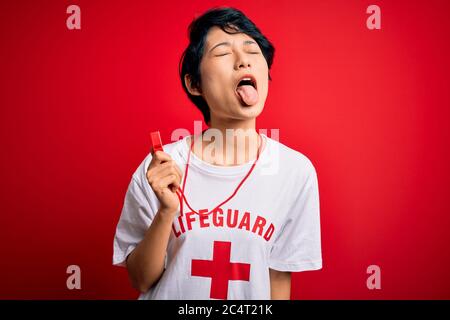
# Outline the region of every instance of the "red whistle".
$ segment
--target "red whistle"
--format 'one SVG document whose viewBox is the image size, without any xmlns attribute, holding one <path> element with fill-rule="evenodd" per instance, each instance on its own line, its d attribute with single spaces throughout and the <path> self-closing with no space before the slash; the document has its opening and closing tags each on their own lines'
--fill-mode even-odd
<svg viewBox="0 0 450 320">
<path fill-rule="evenodd" d="M 154 155 L 156 151 L 164 151 L 163 148 L 162 142 L 159 131 L 154 131 L 156 132 L 151 132 L 151 139 L 152 147 L 151 151 L 152 155 Z M 182 199 L 182 192 L 180 188 L 174 189 L 173 184 L 172 184 L 168 186 L 173 190 L 175 190 L 176 193 L 179 199 L 181 208 L 181 213 L 182 211 L 182 206 L 183 208 Z M 162 161 L 161 163 L 165 162 L 166 161 Z"/>
<path fill-rule="evenodd" d="M 151 151 L 153 155 L 156 151 L 163 151 L 163 147 L 162 142 L 159 131 L 156 131 L 151 133 L 151 136 L 152 149 Z"/>
</svg>

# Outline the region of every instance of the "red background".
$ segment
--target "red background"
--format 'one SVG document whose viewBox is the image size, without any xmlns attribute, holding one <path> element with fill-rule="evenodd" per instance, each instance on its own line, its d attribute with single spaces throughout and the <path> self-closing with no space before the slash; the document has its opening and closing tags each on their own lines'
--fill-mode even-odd
<svg viewBox="0 0 450 320">
<path fill-rule="evenodd" d="M 193 132 L 193 120 L 201 120 L 201 116 L 182 91 L 177 72 L 179 58 L 187 43 L 187 27 L 192 19 L 214 5 L 231 5 L 243 10 L 275 45 L 276 51 L 268 98 L 263 114 L 258 119 L 258 128 L 279 128 L 281 142 L 303 153 L 311 159 L 318 173 L 321 205 L 324 270 L 293 275 L 292 299 L 450 299 L 449 201 L 450 157 L 448 145 L 450 110 L 449 78 L 450 34 L 448 1 L 210 1 L 158 2 L 158 6 L 146 1 L 9 1 L 0 3 L 1 64 L 0 107 L 1 171 L 1 230 L 0 299 L 58 299 L 137 298 L 137 292 L 130 287 L 125 269 L 112 266 L 112 246 L 115 229 L 131 175 L 149 151 L 149 132 L 159 128 L 166 143 L 175 128 L 185 128 Z M 66 267 L 72 264 L 81 266 L 81 290 L 67 290 L 66 285 Z M 75 3 L 81 7 L 81 30 L 66 29 L 66 7 Z M 366 9 L 372 3 L 381 7 L 381 30 L 367 30 Z M 381 290 L 368 290 L 366 269 L 371 263 L 381 267 Z"/>
</svg>

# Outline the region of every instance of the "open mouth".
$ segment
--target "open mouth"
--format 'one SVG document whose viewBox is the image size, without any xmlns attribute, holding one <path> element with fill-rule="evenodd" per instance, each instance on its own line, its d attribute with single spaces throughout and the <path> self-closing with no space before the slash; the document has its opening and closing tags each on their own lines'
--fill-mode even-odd
<svg viewBox="0 0 450 320">
<path fill-rule="evenodd" d="M 242 105 L 246 106 L 250 106 L 256 104 L 259 99 L 257 88 L 257 83 L 255 79 L 252 75 L 244 75 L 239 81 L 237 85 L 235 90 L 236 94 Z"/>
<path fill-rule="evenodd" d="M 246 85 L 248 85 L 252 86 L 256 89 L 257 89 L 256 82 L 253 78 L 249 77 L 246 77 L 241 80 L 240 81 L 237 86 L 238 87 Z"/>
</svg>

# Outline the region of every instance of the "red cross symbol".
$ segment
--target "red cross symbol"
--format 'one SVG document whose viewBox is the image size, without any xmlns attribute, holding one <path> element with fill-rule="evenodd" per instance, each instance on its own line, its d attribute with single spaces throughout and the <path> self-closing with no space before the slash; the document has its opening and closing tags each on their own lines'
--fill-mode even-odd
<svg viewBox="0 0 450 320">
<path fill-rule="evenodd" d="M 210 298 L 215 299 L 227 299 L 228 287 L 228 280 L 234 280 L 249 281 L 250 273 L 250 264 L 244 263 L 234 263 L 230 262 L 231 246 L 231 242 L 214 241 L 213 260 L 192 260 L 191 273 L 192 276 L 207 277 L 211 278 Z"/>
</svg>

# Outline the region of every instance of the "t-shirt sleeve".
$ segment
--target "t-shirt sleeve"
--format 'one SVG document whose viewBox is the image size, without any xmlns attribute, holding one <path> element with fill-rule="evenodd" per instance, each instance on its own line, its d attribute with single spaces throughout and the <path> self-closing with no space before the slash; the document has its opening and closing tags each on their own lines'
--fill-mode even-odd
<svg viewBox="0 0 450 320">
<path fill-rule="evenodd" d="M 311 270 L 317 270 L 322 268 L 321 242 L 320 219 L 320 210 L 317 175 L 314 167 L 310 164 L 306 178 L 292 204 L 291 209 L 288 213 L 281 230 L 275 239 L 270 252 L 269 263 L 270 268 L 278 271 L 295 272 Z"/>
<path fill-rule="evenodd" d="M 145 175 L 143 165 L 133 176 L 127 190 L 120 218 L 118 222 L 114 239 L 113 252 L 113 265 L 122 266 L 126 266 L 125 262 L 127 257 L 134 249 L 143 238 L 157 211 L 156 197 L 147 182 Z"/>
</svg>

